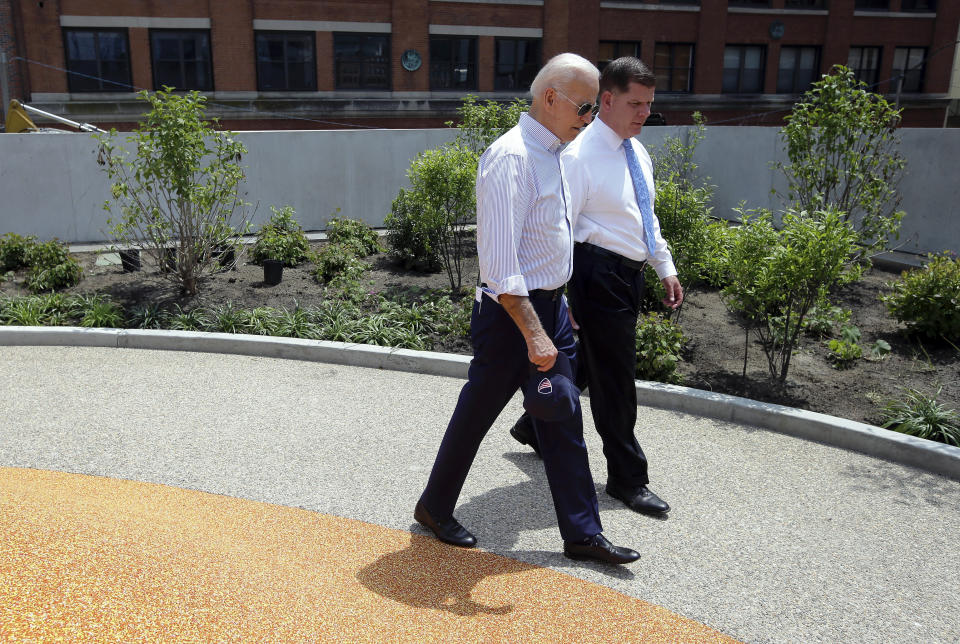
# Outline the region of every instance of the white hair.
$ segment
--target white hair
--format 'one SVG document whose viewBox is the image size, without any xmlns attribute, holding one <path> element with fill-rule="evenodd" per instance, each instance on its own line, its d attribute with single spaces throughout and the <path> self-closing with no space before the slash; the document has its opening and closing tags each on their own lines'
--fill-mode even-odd
<svg viewBox="0 0 960 644">
<path fill-rule="evenodd" d="M 599 79 L 600 72 L 593 64 L 584 58 L 574 53 L 562 53 L 553 57 L 543 66 L 534 79 L 530 88 L 531 97 L 535 100 L 539 100 L 548 87 L 557 87 L 566 88 L 568 84 L 580 78 Z"/>
</svg>

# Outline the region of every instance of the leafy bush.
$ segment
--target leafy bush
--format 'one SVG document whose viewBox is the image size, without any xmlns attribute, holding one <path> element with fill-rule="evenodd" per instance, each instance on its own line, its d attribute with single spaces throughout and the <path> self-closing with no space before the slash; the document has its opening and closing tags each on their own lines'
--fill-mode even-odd
<svg viewBox="0 0 960 644">
<path fill-rule="evenodd" d="M 321 283 L 329 283 L 337 278 L 348 279 L 356 278 L 368 269 L 367 265 L 358 258 L 352 247 L 336 243 L 327 245 L 316 254 L 315 259 L 316 268 L 313 274 L 315 279 Z"/>
<path fill-rule="evenodd" d="M 737 231 L 725 220 L 707 222 L 703 237 L 703 250 L 696 265 L 699 278 L 715 288 L 721 288 L 727 285 L 729 278 L 729 248 Z"/>
<path fill-rule="evenodd" d="M 12 233 L 8 233 L 0 237 L 0 273 L 4 273 L 8 271 L 15 271 L 25 267 L 28 250 L 36 244 L 36 238 L 32 236 L 25 237 Z"/>
<path fill-rule="evenodd" d="M 766 355 L 770 375 L 782 382 L 786 380 L 791 357 L 806 316 L 815 304 L 825 301 L 831 289 L 859 278 L 862 269 L 851 261 L 858 237 L 839 212 L 825 211 L 813 214 L 790 212 L 784 214 L 782 232 L 773 228 L 770 211 L 762 211 L 755 218 L 743 212 L 744 221 L 734 237 L 729 256 L 730 282 L 721 293 L 728 308 L 738 314 L 746 332 L 745 343 L 747 347 L 751 331 L 757 337 Z M 745 350 L 744 375 L 746 371 L 746 354 Z"/>
<path fill-rule="evenodd" d="M 423 196 L 416 192 L 406 190 L 401 188 L 397 198 L 393 201 L 391 211 L 385 218 L 385 225 L 388 230 L 388 242 L 390 257 L 409 270 L 436 272 L 443 268 L 440 238 L 443 233 L 442 223 L 426 216 Z"/>
<path fill-rule="evenodd" d="M 897 237 L 903 212 L 898 209 L 900 198 L 897 187 L 906 163 L 898 152 L 900 111 L 879 95 L 871 92 L 847 67 L 836 65 L 831 74 L 816 82 L 785 118 L 786 124 L 781 131 L 789 162 L 775 164 L 786 176 L 788 184 L 787 197 L 790 207 L 809 212 L 836 211 L 857 230 L 859 242 L 869 249 L 882 249 L 888 240 Z"/>
<path fill-rule="evenodd" d="M 271 206 L 272 215 L 270 219 L 259 231 L 253 250 L 254 261 L 259 264 L 268 259 L 282 261 L 285 266 L 293 267 L 306 260 L 309 255 L 309 243 L 301 227 L 294 218 L 295 211 L 291 206 L 285 206 L 279 210 Z"/>
<path fill-rule="evenodd" d="M 882 427 L 903 433 L 960 447 L 960 415 L 955 411 L 937 402 L 936 398 L 940 393 L 940 389 L 934 397 L 929 397 L 914 389 L 907 389 L 905 399 L 888 401 L 884 408 Z"/>
<path fill-rule="evenodd" d="M 159 304 L 155 303 L 147 303 L 131 310 L 127 315 L 127 325 L 129 328 L 146 329 L 157 329 L 164 328 L 166 317 L 163 307 Z"/>
<path fill-rule="evenodd" d="M 124 313 L 122 307 L 113 301 L 109 297 L 97 296 L 88 300 L 82 317 L 80 321 L 80 326 L 84 327 L 99 328 L 122 328 L 124 325 Z"/>
<path fill-rule="evenodd" d="M 832 336 L 838 324 L 842 329 L 849 321 L 853 313 L 838 306 L 832 306 L 826 303 L 821 303 L 811 309 L 804 321 L 804 331 L 809 335 L 820 338 Z"/>
<path fill-rule="evenodd" d="M 468 148 L 458 144 L 450 144 L 421 153 L 414 159 L 407 173 L 416 205 L 408 210 L 404 215 L 423 221 L 413 228 L 429 230 L 428 237 L 435 246 L 447 272 L 452 291 L 462 286 L 462 264 L 466 254 L 472 246 L 472 238 L 465 227 L 476 219 L 475 180 L 477 169 L 477 156 Z"/>
<path fill-rule="evenodd" d="M 56 240 L 52 240 L 44 243 L 36 243 L 27 247 L 24 260 L 29 269 L 26 286 L 33 292 L 49 291 L 72 287 L 78 283 L 82 276 L 82 269 L 77 261 L 69 252 L 68 247 Z"/>
<path fill-rule="evenodd" d="M 240 162 L 247 149 L 229 133 L 217 130 L 204 116 L 205 97 L 194 90 L 181 96 L 167 87 L 155 92 L 142 91 L 139 96 L 151 106 L 143 120 L 127 139 L 135 151 L 132 160 L 128 160 L 129 153 L 115 141 L 117 132 L 95 136 L 101 145 L 97 159 L 112 182 L 111 198 L 104 206 L 119 218 L 110 220 L 111 233 L 118 246 L 138 249 L 150 256 L 156 265 L 164 265 L 167 248 L 175 249 L 172 269 L 161 273 L 162 277 L 178 284 L 187 295 L 195 295 L 201 275 L 220 270 L 216 249 L 237 244 L 239 236 L 248 231 L 246 204 L 239 197 L 239 187 L 245 178 Z"/>
<path fill-rule="evenodd" d="M 960 259 L 952 259 L 947 253 L 936 256 L 931 255 L 926 268 L 903 272 L 899 280 L 888 285 L 893 289 L 892 294 L 880 297 L 891 313 L 900 323 L 906 323 L 912 331 L 931 337 L 944 338 L 952 342 L 960 341 Z"/>
<path fill-rule="evenodd" d="M 467 94 L 463 99 L 462 104 L 457 110 L 460 120 L 457 138 L 458 143 L 478 156 L 494 141 L 518 123 L 520 117 L 529 107 L 525 100 L 516 98 L 505 104 L 489 99 L 483 103 L 478 102 L 477 96 Z M 454 123 L 450 121 L 445 124 L 452 127 Z"/>
<path fill-rule="evenodd" d="M 686 342 L 680 326 L 655 313 L 649 313 L 639 318 L 636 334 L 637 363 L 636 376 L 639 379 L 678 384 L 683 380 L 676 370 L 677 365 L 682 358 L 682 352 Z"/>
<path fill-rule="evenodd" d="M 357 255 L 362 258 L 383 251 L 377 232 L 367 224 L 362 221 L 344 218 L 333 218 L 328 222 L 327 235 L 328 241 L 334 244 L 347 244 L 357 248 Z"/>
</svg>

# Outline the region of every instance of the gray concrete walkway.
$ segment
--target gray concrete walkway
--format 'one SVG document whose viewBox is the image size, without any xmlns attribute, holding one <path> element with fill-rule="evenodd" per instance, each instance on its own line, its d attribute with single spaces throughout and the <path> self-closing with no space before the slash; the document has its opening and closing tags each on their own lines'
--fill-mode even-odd
<svg viewBox="0 0 960 644">
<path fill-rule="evenodd" d="M 506 432 L 520 409 L 516 399 L 500 418 L 483 445 L 461 499 L 457 518 L 476 534 L 483 549 L 565 572 L 662 606 L 743 640 L 754 642 L 844 642 L 899 641 L 952 642 L 960 640 L 960 547 L 960 482 L 852 452 L 743 425 L 641 407 L 637 433 L 651 461 L 651 486 L 675 508 L 665 521 L 634 514 L 602 492 L 605 475 L 601 448 L 584 399 L 586 435 L 606 533 L 613 541 L 641 550 L 642 560 L 624 569 L 574 563 L 560 556 L 561 545 L 541 463 Z M 155 482 L 338 515 L 420 533 L 411 516 L 463 380 L 453 378 L 274 358 L 110 348 L 0 346 L 0 466 L 37 468 Z"/>
</svg>

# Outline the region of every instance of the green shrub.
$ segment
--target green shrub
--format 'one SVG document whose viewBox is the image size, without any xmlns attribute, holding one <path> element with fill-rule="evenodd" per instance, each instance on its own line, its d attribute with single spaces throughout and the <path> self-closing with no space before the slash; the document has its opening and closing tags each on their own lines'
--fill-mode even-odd
<svg viewBox="0 0 960 644">
<path fill-rule="evenodd" d="M 461 107 L 457 109 L 460 120 L 458 127 L 457 142 L 479 156 L 494 141 L 517 124 L 522 114 L 530 107 L 524 99 L 516 98 L 507 103 L 499 103 L 490 99 L 480 103 L 475 95 L 468 95 L 463 98 Z M 445 125 L 453 126 L 453 121 L 448 121 Z"/>
<path fill-rule="evenodd" d="M 340 244 L 328 244 L 316 254 L 315 259 L 316 268 L 313 273 L 314 278 L 321 283 L 329 283 L 338 278 L 350 280 L 357 277 L 367 270 L 368 266 L 359 259 L 351 247 Z"/>
<path fill-rule="evenodd" d="M 397 197 L 392 204 L 391 212 L 386 215 L 385 220 L 390 257 L 408 270 L 435 272 L 443 268 L 440 240 L 443 234 L 443 222 L 428 217 L 423 197 L 418 193 L 401 189 Z"/>
<path fill-rule="evenodd" d="M 23 237 L 14 233 L 8 233 L 0 237 L 0 273 L 19 270 L 27 265 L 27 254 L 30 248 L 36 244 L 36 238 L 32 236 Z"/>
<path fill-rule="evenodd" d="M 25 262 L 29 269 L 26 285 L 28 289 L 34 292 L 50 291 L 72 287 L 78 283 L 82 277 L 82 269 L 77 261 L 69 252 L 68 247 L 56 240 L 33 244 L 27 248 L 25 255 Z"/>
<path fill-rule="evenodd" d="M 294 218 L 295 211 L 291 206 L 285 206 L 279 210 L 271 206 L 273 214 L 270 219 L 259 231 L 253 250 L 254 263 L 262 264 L 264 260 L 269 259 L 281 261 L 287 266 L 293 267 L 307 259 L 309 255 L 309 243 L 301 227 Z"/>
<path fill-rule="evenodd" d="M 940 393 L 940 389 L 934 397 L 929 397 L 916 390 L 907 389 L 905 399 L 888 401 L 884 408 L 882 427 L 903 433 L 960 447 L 960 415 L 955 411 L 937 402 L 936 398 Z"/>
<path fill-rule="evenodd" d="M 363 221 L 343 218 L 333 218 L 328 222 L 327 235 L 328 241 L 335 244 L 346 244 L 356 248 L 358 257 L 365 257 L 382 251 L 383 249 L 376 231 Z"/>
<path fill-rule="evenodd" d="M 952 259 L 947 253 L 936 256 L 930 255 L 930 261 L 925 268 L 903 272 L 899 280 L 888 285 L 893 289 L 892 293 L 881 298 L 890 312 L 899 322 L 904 323 L 914 332 L 931 337 L 944 338 L 952 342 L 960 341 L 960 259 Z"/>
<path fill-rule="evenodd" d="M 695 261 L 698 278 L 715 288 L 723 288 L 730 280 L 730 248 L 736 229 L 731 227 L 729 222 L 725 220 L 708 222 L 703 232 L 703 250 Z"/>
<path fill-rule="evenodd" d="M 209 327 L 211 323 L 205 311 L 201 308 L 185 309 L 175 304 L 173 310 L 167 318 L 167 327 L 172 330 L 195 331 L 202 331 Z"/>
<path fill-rule="evenodd" d="M 836 211 L 857 233 L 863 254 L 882 249 L 889 240 L 898 237 L 903 211 L 899 210 L 900 198 L 898 186 L 906 163 L 899 152 L 900 110 L 858 80 L 852 70 L 837 64 L 830 74 L 815 82 L 785 118 L 786 124 L 780 132 L 789 161 L 773 164 L 783 172 L 788 184 L 786 202 L 791 207 L 809 212 L 812 216 L 821 211 Z"/>
<path fill-rule="evenodd" d="M 783 228 L 780 232 L 772 226 L 770 211 L 761 211 L 757 218 L 743 212 L 744 223 L 737 231 L 730 249 L 729 262 L 731 279 L 723 291 L 724 302 L 731 311 L 737 313 L 746 331 L 745 344 L 751 331 L 760 342 L 767 359 L 770 376 L 782 382 L 786 380 L 791 357 L 806 316 L 812 307 L 825 300 L 831 289 L 857 279 L 863 270 L 851 260 L 856 247 L 857 235 L 839 212 L 827 211 L 810 214 L 803 212 L 786 212 L 783 217 Z M 746 371 L 746 354 L 745 350 L 744 375 Z"/>
<path fill-rule="evenodd" d="M 88 301 L 79 325 L 83 327 L 100 328 L 122 328 L 124 325 L 124 313 L 122 307 L 113 301 L 109 297 L 101 296 L 97 296 Z"/>
<path fill-rule="evenodd" d="M 166 321 L 166 316 L 163 308 L 160 304 L 154 303 L 147 303 L 131 310 L 127 316 L 127 325 L 129 328 L 144 329 L 159 329 L 163 328 Z"/>
<path fill-rule="evenodd" d="M 639 319 L 636 334 L 637 364 L 636 375 L 638 379 L 678 384 L 682 381 L 682 377 L 676 370 L 686 342 L 681 329 L 678 325 L 655 313 L 649 313 Z"/>
<path fill-rule="evenodd" d="M 809 335 L 823 339 L 833 335 L 835 330 L 838 325 L 842 327 L 848 323 L 853 312 L 846 310 L 838 306 L 832 306 L 827 303 L 822 303 L 811 309 L 804 321 L 804 331 Z"/>
<path fill-rule="evenodd" d="M 71 301 L 66 298 L 61 294 L 46 294 L 12 298 L 4 298 L 0 307 L 0 324 L 15 326 L 58 326 L 70 324 L 73 318 Z"/>
</svg>

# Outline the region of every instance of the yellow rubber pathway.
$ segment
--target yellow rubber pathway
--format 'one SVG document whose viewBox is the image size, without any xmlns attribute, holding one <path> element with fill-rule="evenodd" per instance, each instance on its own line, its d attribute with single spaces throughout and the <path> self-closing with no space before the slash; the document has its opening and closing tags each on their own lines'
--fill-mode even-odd
<svg viewBox="0 0 960 644">
<path fill-rule="evenodd" d="M 482 551 L 456 549 L 424 536 L 313 512 L 159 485 L 90 476 L 14 468 L 0 468 L 0 636 L 3 640 L 94 642 L 117 641 L 414 641 L 721 642 L 735 641 L 708 627 L 651 604 L 559 572 Z"/>
</svg>

